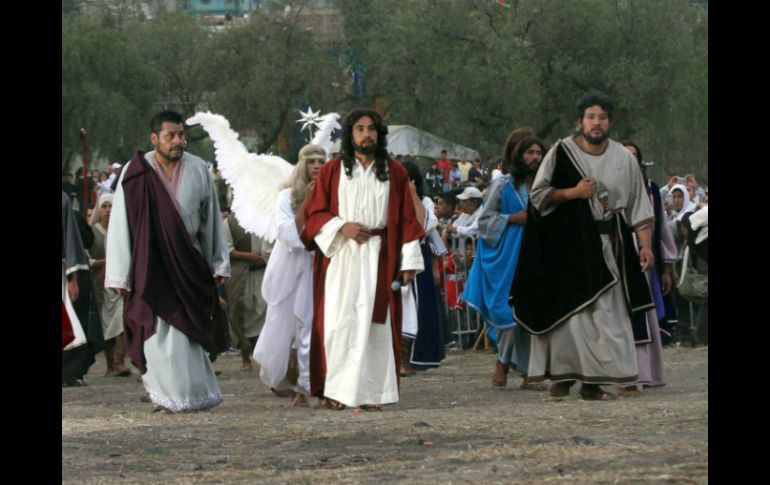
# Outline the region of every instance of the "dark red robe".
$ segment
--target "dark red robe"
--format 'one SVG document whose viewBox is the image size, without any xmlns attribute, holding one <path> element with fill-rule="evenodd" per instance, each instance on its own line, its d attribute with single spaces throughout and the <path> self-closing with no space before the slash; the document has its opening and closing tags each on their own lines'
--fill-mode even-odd
<svg viewBox="0 0 770 485">
<path fill-rule="evenodd" d="M 325 164 L 318 175 L 313 196 L 305 210 L 305 226 L 300 237 L 308 250 L 316 250 L 313 265 L 313 286 L 314 308 L 310 350 L 310 373 L 311 395 L 323 397 L 326 369 L 324 339 L 324 293 L 326 272 L 330 261 L 315 244 L 314 238 L 326 223 L 339 215 L 338 190 L 340 177 L 345 176 L 341 158 L 336 157 Z M 402 324 L 402 293 L 391 291 L 390 284 L 398 277 L 402 244 L 422 238 L 425 234 L 418 220 L 410 191 L 408 174 L 399 162 L 388 161 L 390 179 L 387 224 L 380 268 L 385 268 L 385 274 L 378 274 L 377 295 L 386 300 L 390 312 L 393 348 L 397 378 L 402 346 L 401 342 Z"/>
<path fill-rule="evenodd" d="M 146 371 L 146 359 L 144 353 L 144 342 L 155 334 L 155 316 L 159 317 L 200 345 L 212 356 L 225 351 L 229 346 L 226 323 L 218 301 L 214 277 L 205 258 L 194 246 L 174 202 L 160 178 L 144 157 L 144 153 L 139 151 L 134 156 L 122 182 L 132 241 L 132 264 L 133 285 L 124 302 L 124 335 L 127 355 L 143 375 Z"/>
</svg>

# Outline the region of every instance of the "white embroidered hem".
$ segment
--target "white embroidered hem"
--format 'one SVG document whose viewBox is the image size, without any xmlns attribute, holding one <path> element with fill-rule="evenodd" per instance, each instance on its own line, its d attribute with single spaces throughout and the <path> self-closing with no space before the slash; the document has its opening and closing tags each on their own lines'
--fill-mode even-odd
<svg viewBox="0 0 770 485">
<path fill-rule="evenodd" d="M 215 407 L 223 401 L 223 397 L 221 392 L 213 392 L 205 396 L 197 397 L 168 397 L 150 389 L 146 382 L 146 378 L 143 374 L 142 378 L 145 388 L 149 394 L 151 401 L 155 404 L 176 412 L 203 410 Z"/>
</svg>

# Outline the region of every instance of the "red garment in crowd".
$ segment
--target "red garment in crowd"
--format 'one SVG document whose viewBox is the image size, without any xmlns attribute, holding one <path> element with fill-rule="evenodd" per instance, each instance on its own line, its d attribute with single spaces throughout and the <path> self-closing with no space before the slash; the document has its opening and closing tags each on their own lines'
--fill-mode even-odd
<svg viewBox="0 0 770 485">
<path fill-rule="evenodd" d="M 451 183 L 451 173 L 453 166 L 452 162 L 448 159 L 439 159 L 437 162 L 437 168 L 441 171 L 442 175 L 442 179 L 443 183 Z"/>
<path fill-rule="evenodd" d="M 62 349 L 64 349 L 67 345 L 73 341 L 75 337 L 71 322 L 65 305 L 64 300 L 62 300 Z"/>
</svg>

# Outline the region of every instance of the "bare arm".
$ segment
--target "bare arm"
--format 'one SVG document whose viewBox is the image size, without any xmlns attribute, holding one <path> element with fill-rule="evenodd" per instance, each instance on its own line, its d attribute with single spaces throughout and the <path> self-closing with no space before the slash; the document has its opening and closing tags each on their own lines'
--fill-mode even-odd
<svg viewBox="0 0 770 485">
<path fill-rule="evenodd" d="M 636 230 L 636 234 L 639 242 L 639 255 L 642 272 L 646 271 L 652 266 L 654 259 L 651 247 L 652 241 L 652 233 L 651 224 Z"/>
<path fill-rule="evenodd" d="M 79 296 L 79 289 L 77 281 L 76 273 L 72 273 L 67 276 L 67 286 L 71 302 L 75 302 Z"/>
<path fill-rule="evenodd" d="M 409 184 L 411 196 L 415 207 L 416 215 L 421 227 L 425 228 L 426 211 L 424 206 L 418 194 L 417 193 L 415 183 L 410 180 Z"/>
<path fill-rule="evenodd" d="M 416 270 L 406 270 L 400 272 L 401 280 L 403 281 L 404 285 L 405 286 L 409 284 L 414 278 L 416 274 Z"/>
<path fill-rule="evenodd" d="M 521 211 L 508 215 L 508 224 L 516 224 L 525 225 L 527 218 L 527 210 L 521 210 Z"/>
<path fill-rule="evenodd" d="M 247 262 L 259 268 L 266 266 L 266 262 L 265 259 L 255 252 L 245 252 L 234 250 L 230 252 L 230 260 L 242 260 Z"/>
</svg>

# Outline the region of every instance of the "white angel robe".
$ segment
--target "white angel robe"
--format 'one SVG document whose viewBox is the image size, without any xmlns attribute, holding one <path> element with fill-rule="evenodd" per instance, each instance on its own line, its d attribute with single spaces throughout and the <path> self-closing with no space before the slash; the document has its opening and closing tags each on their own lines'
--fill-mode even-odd
<svg viewBox="0 0 770 485">
<path fill-rule="evenodd" d="M 260 366 L 260 378 L 267 386 L 280 390 L 293 388 L 297 392 L 306 395 L 310 394 L 309 362 L 310 358 L 310 344 L 313 314 L 312 275 L 313 252 L 308 252 L 301 240 L 295 224 L 295 213 L 291 206 L 291 188 L 287 188 L 278 193 L 277 208 L 275 215 L 278 232 L 275 244 L 266 268 L 262 288 L 262 295 L 268 305 L 265 323 L 252 355 Z M 299 374 L 297 385 L 293 386 L 285 380 L 291 348 L 295 347 L 297 351 Z"/>
</svg>

